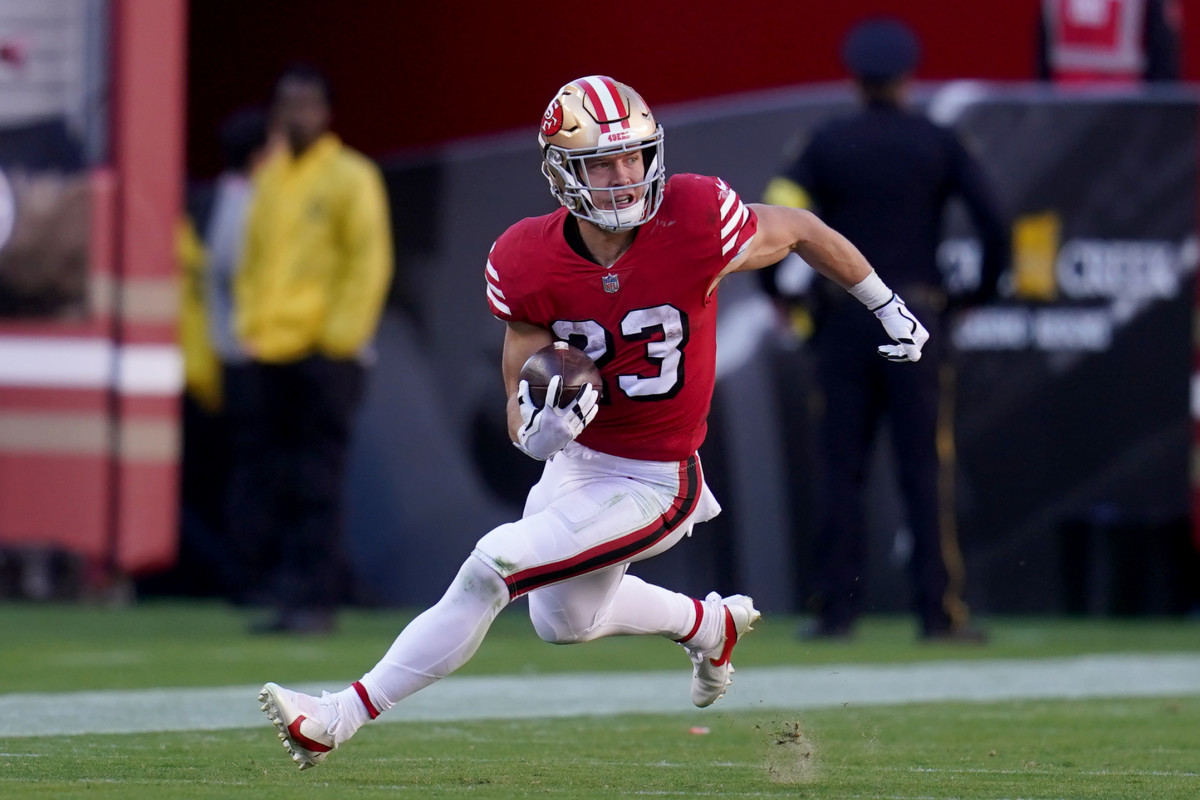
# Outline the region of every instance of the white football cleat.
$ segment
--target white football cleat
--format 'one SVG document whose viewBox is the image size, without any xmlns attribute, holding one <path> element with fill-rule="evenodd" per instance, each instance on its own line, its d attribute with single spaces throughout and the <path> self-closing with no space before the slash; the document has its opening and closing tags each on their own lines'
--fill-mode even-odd
<svg viewBox="0 0 1200 800">
<path fill-rule="evenodd" d="M 277 729 L 279 738 L 301 771 L 316 766 L 338 745 L 331 731 L 339 717 L 335 706 L 324 699 L 293 691 L 269 682 L 264 685 L 258 696 L 262 704 L 261 708 Z"/>
<path fill-rule="evenodd" d="M 741 637 L 752 629 L 752 625 L 762 615 L 754 608 L 752 598 L 742 595 L 734 595 L 724 598 L 712 591 L 705 599 L 705 613 L 723 613 L 723 633 L 715 646 L 707 650 L 697 651 L 685 647 L 694 666 L 691 694 L 692 702 L 699 707 L 707 707 L 724 695 L 726 687 L 732 683 L 730 676 L 735 671 L 729 659 L 733 649 Z"/>
</svg>

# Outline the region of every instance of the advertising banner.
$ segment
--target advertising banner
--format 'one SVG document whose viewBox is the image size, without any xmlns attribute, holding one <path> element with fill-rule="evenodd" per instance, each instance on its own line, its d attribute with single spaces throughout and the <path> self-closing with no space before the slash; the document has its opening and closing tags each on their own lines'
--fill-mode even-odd
<svg viewBox="0 0 1200 800">
<path fill-rule="evenodd" d="M 940 109 L 935 96 L 930 112 L 947 116 L 982 155 L 1013 220 L 1013 266 L 1004 302 L 961 315 L 952 334 L 958 355 L 957 429 L 960 526 L 973 551 L 974 575 L 994 603 L 1012 611 L 1060 604 L 1070 610 L 1166 609 L 1173 604 L 1171 570 L 1182 561 L 1174 551 L 1187 545 L 1190 431 L 1188 398 L 1192 359 L 1193 290 L 1197 259 L 1197 107 L 1193 101 L 1134 94 L 1122 97 L 997 98 Z M 978 276 L 978 249 L 961 217 L 954 219 L 939 256 L 951 280 L 968 288 Z M 1033 588 L 1059 586 L 1058 598 Z"/>
</svg>

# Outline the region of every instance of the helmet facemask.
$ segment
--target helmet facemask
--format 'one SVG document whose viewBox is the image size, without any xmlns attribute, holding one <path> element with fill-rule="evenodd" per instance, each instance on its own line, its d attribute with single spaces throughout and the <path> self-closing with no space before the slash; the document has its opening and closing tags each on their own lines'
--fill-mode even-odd
<svg viewBox="0 0 1200 800">
<path fill-rule="evenodd" d="M 662 128 L 658 126 L 654 136 L 647 140 L 612 147 L 583 150 L 568 150 L 550 145 L 545 148 L 542 171 L 549 181 L 552 194 L 574 215 L 608 231 L 627 230 L 638 226 L 653 218 L 661 202 L 665 179 L 665 171 L 662 158 Z M 592 159 L 632 151 L 641 151 L 644 169 L 643 179 L 635 183 L 609 187 L 592 186 L 588 179 L 587 162 Z M 618 208 L 617 196 L 640 190 L 642 197 L 630 206 Z"/>
<path fill-rule="evenodd" d="M 665 169 L 663 163 L 663 131 L 640 96 L 629 87 L 603 75 L 577 79 L 564 86 L 546 111 L 539 138 L 543 153 L 542 171 L 549 183 L 553 196 L 575 216 L 608 231 L 629 230 L 652 219 L 660 205 L 665 184 Z M 590 160 L 630 152 L 641 152 L 644 174 L 639 182 L 611 187 L 592 186 L 588 178 L 587 164 Z M 617 197 L 631 192 L 643 194 L 634 204 L 621 208 L 617 207 Z"/>
</svg>

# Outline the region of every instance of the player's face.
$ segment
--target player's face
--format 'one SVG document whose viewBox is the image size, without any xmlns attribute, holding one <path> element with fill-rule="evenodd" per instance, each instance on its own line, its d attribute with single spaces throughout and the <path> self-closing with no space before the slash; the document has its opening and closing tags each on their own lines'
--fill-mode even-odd
<svg viewBox="0 0 1200 800">
<path fill-rule="evenodd" d="M 309 81 L 285 79 L 279 87 L 275 100 L 275 121 L 295 152 L 301 152 L 327 131 L 330 121 L 330 110 L 328 101 L 321 86 Z"/>
<path fill-rule="evenodd" d="M 635 204 L 644 196 L 646 189 L 645 185 L 637 186 L 645 178 L 645 168 L 641 151 L 629 151 L 585 160 L 588 183 L 594 188 L 615 188 L 625 186 L 631 187 L 625 192 L 595 192 L 593 199 L 598 209 L 615 210 Z"/>
</svg>

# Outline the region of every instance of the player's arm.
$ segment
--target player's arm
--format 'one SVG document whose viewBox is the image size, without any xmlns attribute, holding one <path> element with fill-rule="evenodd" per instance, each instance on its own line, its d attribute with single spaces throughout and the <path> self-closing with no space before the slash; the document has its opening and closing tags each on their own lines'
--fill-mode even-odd
<svg viewBox="0 0 1200 800">
<path fill-rule="evenodd" d="M 774 264 L 794 251 L 816 270 L 848 291 L 877 316 L 889 336 L 897 344 L 878 347 L 880 355 L 893 361 L 915 361 L 920 358 L 921 348 L 929 335 L 919 321 L 909 312 L 902 299 L 886 285 L 853 244 L 810 212 L 802 209 L 752 203 L 750 208 L 758 216 L 758 227 L 754 237 L 721 274 L 758 269 Z"/>
<path fill-rule="evenodd" d="M 762 204 L 748 204 L 759 220 L 757 231 L 743 252 L 728 265 L 722 274 L 759 269 L 776 263 L 793 251 L 820 273 L 847 289 L 859 283 L 872 273 L 872 267 L 852 243 L 813 214 L 804 209 Z"/>
<path fill-rule="evenodd" d="M 502 354 L 502 370 L 507 399 L 507 421 L 510 438 L 514 443 L 519 441 L 518 432 L 524 424 L 518 402 L 518 393 L 521 369 L 527 359 L 537 350 L 552 343 L 555 337 L 548 329 L 525 322 L 507 321 Z"/>
</svg>

